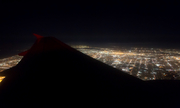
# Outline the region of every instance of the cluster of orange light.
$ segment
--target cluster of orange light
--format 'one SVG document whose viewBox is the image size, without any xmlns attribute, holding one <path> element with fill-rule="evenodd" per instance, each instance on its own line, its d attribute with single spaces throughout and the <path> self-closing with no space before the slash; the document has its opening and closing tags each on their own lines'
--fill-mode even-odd
<svg viewBox="0 0 180 108">
<path fill-rule="evenodd" d="M 114 55 L 119 54 L 125 54 L 121 52 L 113 52 L 110 54 L 116 54 Z"/>
<path fill-rule="evenodd" d="M 180 57 L 174 57 L 174 59 L 179 60 L 180 60 Z"/>
<path fill-rule="evenodd" d="M 129 55 L 137 55 L 134 53 L 126 53 Z"/>
<path fill-rule="evenodd" d="M 4 76 L 0 76 L 0 82 L 6 77 Z"/>
<path fill-rule="evenodd" d="M 116 55 L 121 54 L 134 55 L 145 55 L 143 54 L 139 54 L 133 53 L 129 53 L 117 52 L 113 52 L 110 54 L 115 54 Z"/>
</svg>

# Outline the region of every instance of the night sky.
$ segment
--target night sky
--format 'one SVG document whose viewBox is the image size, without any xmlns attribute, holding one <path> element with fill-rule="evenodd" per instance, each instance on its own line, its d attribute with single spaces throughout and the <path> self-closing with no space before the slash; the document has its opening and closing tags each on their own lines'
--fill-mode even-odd
<svg viewBox="0 0 180 108">
<path fill-rule="evenodd" d="M 0 2 L 0 28 L 0 48 L 11 49 L 19 48 L 23 48 L 28 46 L 35 42 L 36 38 L 31 34 L 34 33 L 44 36 L 53 36 L 57 38 L 66 43 L 70 42 L 99 43 L 158 43 L 163 46 L 164 45 L 169 45 L 180 46 L 179 42 L 180 38 L 180 8 L 179 3 L 166 1 L 166 0 L 157 2 L 145 1 L 144 3 L 135 1 L 119 2 L 121 0 L 114 2 L 94 2 L 90 1 L 80 2 L 68 2 L 57 3 L 41 1 L 33 1 L 27 2 L 26 0 L 10 1 L 4 1 L 6 0 Z"/>
</svg>

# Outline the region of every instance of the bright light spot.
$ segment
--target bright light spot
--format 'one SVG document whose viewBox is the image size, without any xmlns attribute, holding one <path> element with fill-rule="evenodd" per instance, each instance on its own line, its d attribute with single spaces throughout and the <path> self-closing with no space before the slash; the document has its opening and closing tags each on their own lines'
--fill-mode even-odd
<svg viewBox="0 0 180 108">
<path fill-rule="evenodd" d="M 4 76 L 0 76 L 0 82 L 6 77 Z"/>
</svg>

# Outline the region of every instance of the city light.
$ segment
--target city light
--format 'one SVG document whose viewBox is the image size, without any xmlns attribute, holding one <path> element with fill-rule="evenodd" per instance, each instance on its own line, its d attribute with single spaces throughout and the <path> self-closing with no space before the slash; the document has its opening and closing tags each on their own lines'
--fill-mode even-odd
<svg viewBox="0 0 180 108">
<path fill-rule="evenodd" d="M 6 77 L 4 76 L 0 76 L 0 82 L 2 82 L 2 80 Z"/>
<path fill-rule="evenodd" d="M 88 47 L 92 49 L 83 49 L 82 47 L 78 49 L 78 50 L 100 61 L 113 67 L 121 70 L 127 73 L 139 78 L 143 80 L 147 80 L 164 79 L 171 79 L 176 78 L 173 76 L 179 76 L 180 74 L 180 58 L 180 52 L 174 50 L 166 49 L 164 50 L 156 48 L 131 48 L 131 50 L 123 48 L 114 49 L 110 48 L 108 48 Z M 172 75 L 167 76 L 170 72 L 174 74 Z M 165 76 L 166 74 L 166 78 Z"/>
<path fill-rule="evenodd" d="M 110 48 L 92 47 L 85 45 L 74 45 L 76 46 L 71 46 L 83 53 L 88 55 L 89 56 L 115 68 L 134 76 L 143 80 L 147 80 L 166 79 L 180 79 L 180 51 L 165 49 L 164 50 L 156 48 L 132 48 L 128 49 L 124 48 L 117 47 L 119 48 Z M 2 59 L 0 59 L 0 72 L 1 72 L 12 67 L 17 65 L 21 60 L 22 56 L 15 55 L 15 56 L 10 57 Z M 2 80 L 4 77 L 2 77 L 1 82 Z"/>
</svg>

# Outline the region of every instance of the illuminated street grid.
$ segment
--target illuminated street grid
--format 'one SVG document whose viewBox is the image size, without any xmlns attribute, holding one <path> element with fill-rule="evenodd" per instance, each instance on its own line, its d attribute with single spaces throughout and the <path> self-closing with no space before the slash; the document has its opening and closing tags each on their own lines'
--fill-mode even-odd
<svg viewBox="0 0 180 108">
<path fill-rule="evenodd" d="M 109 48 L 91 47 L 83 45 L 74 45 L 71 47 L 73 47 L 82 52 L 88 55 L 113 67 L 123 71 L 127 73 L 143 80 L 147 80 L 168 79 L 172 79 L 179 80 L 180 78 L 180 51 L 173 49 L 165 49 L 143 48 L 128 48 L 130 49 L 124 48 Z M 22 58 L 21 56 L 16 55 L 8 58 L 0 59 L 0 72 L 1 72 L 14 66 L 17 65 Z M 5 77 L 3 76 L 4 77 L 0 77 L 0 81 Z"/>
<path fill-rule="evenodd" d="M 20 56 L 16 55 L 11 57 L 0 59 L 0 72 L 1 72 L 14 66 L 17 65 L 22 58 L 22 56 Z"/>
<path fill-rule="evenodd" d="M 113 67 L 121 70 L 127 73 L 143 80 L 160 80 L 165 79 L 170 80 L 168 79 L 175 80 L 179 80 L 180 78 L 180 51 L 179 51 L 175 49 L 168 49 L 140 48 L 128 48 L 130 49 L 124 48 L 103 48 L 84 46 L 74 46 L 74 48 L 76 48 L 80 51 L 92 57 L 109 65 Z"/>
<path fill-rule="evenodd" d="M 15 55 L 15 56 L 10 57 L 2 59 L 0 59 L 0 72 L 1 72 L 12 67 L 13 67 L 19 63 L 19 62 L 22 58 L 22 56 Z M 0 76 L 0 82 L 6 77 L 4 76 Z"/>
</svg>

